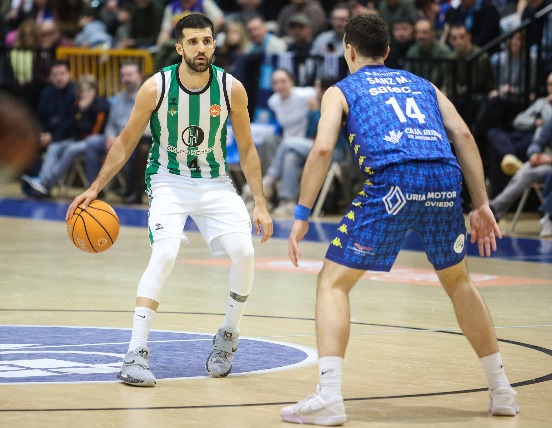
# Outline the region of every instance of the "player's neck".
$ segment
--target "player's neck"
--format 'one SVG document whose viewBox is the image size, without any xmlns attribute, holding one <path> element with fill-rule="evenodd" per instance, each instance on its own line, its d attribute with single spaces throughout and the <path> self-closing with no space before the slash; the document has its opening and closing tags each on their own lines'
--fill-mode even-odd
<svg viewBox="0 0 552 428">
<path fill-rule="evenodd" d="M 369 66 L 384 65 L 384 62 L 378 59 L 366 58 L 363 59 L 355 62 L 353 65 L 351 72 L 354 73 L 366 66 Z"/>
<path fill-rule="evenodd" d="M 206 71 L 202 72 L 195 72 L 189 69 L 189 67 L 185 64 L 181 64 L 179 68 L 179 76 L 182 83 L 187 89 L 194 90 L 198 90 L 204 87 L 208 84 L 210 77 L 210 66 Z"/>
</svg>

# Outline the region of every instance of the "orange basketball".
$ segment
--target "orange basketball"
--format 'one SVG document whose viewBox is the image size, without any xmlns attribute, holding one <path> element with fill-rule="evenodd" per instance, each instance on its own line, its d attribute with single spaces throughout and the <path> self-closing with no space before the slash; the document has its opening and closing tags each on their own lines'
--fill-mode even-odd
<svg viewBox="0 0 552 428">
<path fill-rule="evenodd" d="M 114 209 L 107 203 L 97 199 L 90 202 L 88 207 L 84 210 L 80 207 L 76 209 L 73 215 L 67 222 L 67 232 L 74 245 L 79 249 L 85 252 L 92 253 L 100 253 L 110 248 L 115 242 L 119 233 L 119 219 Z"/>
</svg>

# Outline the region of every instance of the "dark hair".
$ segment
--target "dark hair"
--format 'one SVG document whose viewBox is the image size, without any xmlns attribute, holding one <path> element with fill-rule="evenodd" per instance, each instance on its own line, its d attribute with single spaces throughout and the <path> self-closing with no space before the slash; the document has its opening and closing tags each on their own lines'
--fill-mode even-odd
<svg viewBox="0 0 552 428">
<path fill-rule="evenodd" d="M 407 23 L 410 25 L 414 26 L 414 20 L 406 14 L 402 13 L 398 13 L 393 19 L 392 21 L 392 25 L 401 23 Z"/>
<path fill-rule="evenodd" d="M 382 57 L 386 54 L 390 40 L 390 35 L 388 26 L 385 20 L 374 14 L 368 13 L 355 16 L 346 23 L 344 40 L 345 44 L 349 44 L 355 48 L 361 55 L 367 58 L 373 58 Z"/>
<path fill-rule="evenodd" d="M 179 44 L 182 39 L 183 34 L 183 30 L 188 28 L 197 29 L 210 28 L 213 36 L 214 36 L 214 26 L 212 21 L 206 16 L 202 14 L 196 13 L 192 13 L 180 19 L 177 23 L 175 27 L 175 38 Z"/>
<path fill-rule="evenodd" d="M 62 66 L 64 67 L 68 70 L 70 70 L 69 62 L 64 60 L 55 60 L 50 66 L 49 70 L 51 73 L 51 71 L 54 67 L 58 67 Z"/>
<path fill-rule="evenodd" d="M 295 78 L 291 71 L 285 68 L 279 67 L 281 68 L 276 68 L 272 73 L 272 75 L 277 72 L 280 71 L 285 73 L 291 81 L 295 84 Z"/>
</svg>

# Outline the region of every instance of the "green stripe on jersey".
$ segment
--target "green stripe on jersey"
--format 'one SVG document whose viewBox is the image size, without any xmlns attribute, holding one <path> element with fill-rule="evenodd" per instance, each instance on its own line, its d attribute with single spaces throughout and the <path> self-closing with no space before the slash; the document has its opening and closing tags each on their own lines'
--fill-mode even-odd
<svg viewBox="0 0 552 428">
<path fill-rule="evenodd" d="M 180 170 L 177 158 L 178 140 L 179 140 L 178 129 L 178 118 L 179 96 L 180 88 L 176 77 L 179 69 L 173 69 L 167 94 L 166 93 L 168 105 L 166 120 L 168 132 L 168 146 L 174 148 L 174 151 L 168 150 L 168 163 L 167 167 L 170 173 L 180 175 Z"/>
<path fill-rule="evenodd" d="M 219 130 L 220 124 L 220 114 L 216 115 L 210 114 L 210 121 L 208 147 L 211 151 L 207 155 L 207 161 L 210 167 L 210 174 L 212 178 L 220 176 L 219 175 L 220 164 L 216 161 L 214 153 L 212 150 L 215 145 L 215 140 Z M 209 110 L 212 106 L 216 105 L 220 108 L 221 99 L 220 98 L 221 92 L 219 82 L 217 76 L 219 73 L 215 67 L 213 71 L 214 74 L 211 85 L 210 92 L 210 103 Z"/>
<path fill-rule="evenodd" d="M 150 118 L 150 128 L 152 135 L 153 140 L 150 148 L 145 176 L 147 189 L 150 189 L 150 184 L 151 176 L 157 173 L 159 169 L 159 148 L 160 146 L 159 141 L 161 129 L 161 126 L 157 112 L 153 112 Z"/>
</svg>

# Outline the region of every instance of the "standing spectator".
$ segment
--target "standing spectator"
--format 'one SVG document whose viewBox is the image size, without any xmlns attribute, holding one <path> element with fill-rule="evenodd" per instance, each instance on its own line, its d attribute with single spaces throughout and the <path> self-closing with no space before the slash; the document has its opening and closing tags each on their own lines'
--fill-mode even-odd
<svg viewBox="0 0 552 428">
<path fill-rule="evenodd" d="M 418 18 L 418 14 L 414 2 L 411 0 L 381 0 L 378 9 L 379 16 L 381 16 L 387 23 L 389 27 L 391 27 L 396 17 L 401 15 L 409 18 L 412 22 L 416 22 Z"/>
<path fill-rule="evenodd" d="M 71 81 L 71 77 L 68 64 L 62 61 L 57 61 L 52 64 L 49 76 L 50 84 L 42 91 L 37 110 L 37 116 L 41 130 L 39 137 L 39 148 L 43 153 L 52 141 L 61 141 L 71 137 L 74 127 L 74 119 L 73 110 L 76 98 L 75 86 Z M 37 175 L 41 164 L 41 153 L 27 173 L 30 175 Z M 29 186 L 23 185 L 23 189 L 26 193 Z"/>
<path fill-rule="evenodd" d="M 107 48 L 111 47 L 112 37 L 107 31 L 105 24 L 99 20 L 96 19 L 95 10 L 90 7 L 85 7 L 82 11 L 79 21 L 79 25 L 80 31 L 76 34 L 74 42 L 76 46 L 95 48 L 100 47 Z"/>
<path fill-rule="evenodd" d="M 415 43 L 414 30 L 414 22 L 408 17 L 404 15 L 397 15 L 391 27 L 390 53 L 389 54 L 385 61 L 385 65 L 389 68 L 398 69 L 403 69 L 405 65 L 406 55 L 410 47 Z"/>
<path fill-rule="evenodd" d="M 128 38 L 124 38 L 120 40 L 117 46 L 119 48 L 130 48 L 147 49 L 151 50 L 155 47 L 160 30 L 163 17 L 163 9 L 156 0 L 134 0 L 135 7 L 131 11 L 129 26 Z"/>
<path fill-rule="evenodd" d="M 454 104 L 460 114 L 467 123 L 473 123 L 474 117 L 473 113 L 476 107 L 480 105 L 487 99 L 488 95 L 495 87 L 495 81 L 489 57 L 486 52 L 481 52 L 481 48 L 471 43 L 471 35 L 464 24 L 452 24 L 450 29 L 449 42 L 454 49 L 453 58 L 456 59 L 455 68 L 455 73 L 451 74 L 447 92 Z M 477 55 L 477 59 L 471 60 L 475 55 Z"/>
<path fill-rule="evenodd" d="M 321 33 L 314 39 L 311 51 L 311 55 L 318 55 L 322 56 L 329 54 L 340 56 L 343 54 L 343 39 L 345 26 L 351 15 L 349 7 L 346 3 L 338 3 L 331 12 L 330 21 L 331 29 Z"/>
<path fill-rule="evenodd" d="M 290 20 L 294 14 L 301 13 L 307 16 L 309 20 L 309 24 L 313 37 L 317 36 L 318 34 L 327 29 L 327 24 L 326 15 L 318 0 L 290 0 L 289 4 L 283 7 L 278 16 L 278 27 L 280 32 L 280 36 L 285 37 L 292 37 L 290 25 Z"/>
<path fill-rule="evenodd" d="M 309 19 L 306 15 L 298 13 L 292 16 L 289 21 L 291 38 L 288 47 L 288 52 L 293 53 L 293 58 L 294 74 L 297 78 L 299 86 L 313 86 L 315 78 L 316 66 L 313 60 L 309 58 L 313 39 Z"/>
<path fill-rule="evenodd" d="M 500 16 L 497 9 L 491 0 L 460 0 L 460 5 L 456 8 L 451 8 L 447 11 L 445 19 L 445 25 L 440 39 L 443 44 L 448 40 L 450 29 L 452 24 L 459 23 L 464 24 L 472 36 L 472 42 L 476 45 L 482 47 L 500 35 Z"/>
<path fill-rule="evenodd" d="M 109 105 L 106 99 L 98 94 L 98 86 L 95 77 L 90 75 L 80 76 L 77 86 L 77 101 L 73 108 L 74 124 L 71 137 L 66 140 L 52 142 L 46 150 L 43 163 L 37 177 L 32 177 L 25 174 L 22 178 L 34 191 L 38 197 L 49 197 L 51 190 L 71 167 L 78 156 L 83 154 L 87 143 L 87 137 L 99 134 L 103 131 L 109 109 Z"/>
<path fill-rule="evenodd" d="M 17 34 L 13 44 L 13 48 L 10 53 L 10 57 L 11 67 L 19 85 L 22 86 L 30 84 L 34 76 L 34 64 L 35 50 L 40 47 L 40 39 L 41 35 L 39 26 L 34 20 L 29 18 L 22 22 L 17 29 Z"/>
<path fill-rule="evenodd" d="M 446 0 L 441 1 L 439 0 L 415 0 L 415 5 L 421 17 L 428 19 L 433 22 L 436 30 L 436 36 L 440 38 L 444 28 L 445 23 L 445 19 L 447 11 L 451 8 L 450 2 Z"/>
<path fill-rule="evenodd" d="M 428 80 L 439 88 L 444 89 L 445 78 L 448 71 L 448 62 L 451 58 L 452 53 L 446 45 L 436 40 L 435 33 L 434 24 L 430 21 L 426 19 L 419 19 L 415 25 L 415 35 L 416 43 L 409 48 L 406 55 L 405 69 L 415 74 Z"/>
<path fill-rule="evenodd" d="M 490 206 L 498 222 L 507 212 L 510 207 L 522 194 L 524 190 L 534 183 L 544 181 L 552 172 L 552 119 L 550 119 L 542 125 L 542 130 L 536 139 L 535 137 L 527 150 L 528 161 L 523 164 L 508 183 L 502 192 L 490 201 Z"/>
</svg>

